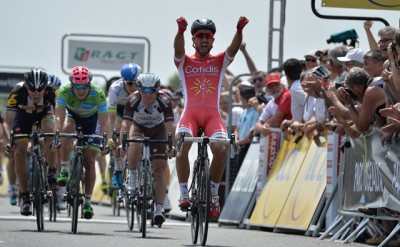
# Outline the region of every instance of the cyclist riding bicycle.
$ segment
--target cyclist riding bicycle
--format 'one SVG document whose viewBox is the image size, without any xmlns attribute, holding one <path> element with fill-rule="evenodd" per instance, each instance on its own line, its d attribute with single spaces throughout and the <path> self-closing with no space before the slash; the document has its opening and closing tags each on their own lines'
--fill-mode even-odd
<svg viewBox="0 0 400 247">
<path fill-rule="evenodd" d="M 132 63 L 124 64 L 120 72 L 122 78 L 112 83 L 109 90 L 108 95 L 108 114 L 110 126 L 115 126 L 117 133 L 120 133 L 121 126 L 125 105 L 127 101 L 128 96 L 137 90 L 136 80 L 139 75 L 142 71 L 141 67 L 139 65 Z M 114 171 L 112 179 L 112 183 L 116 188 L 120 188 L 123 184 L 122 165 L 122 161 L 120 156 L 117 151 L 114 151 L 115 163 Z"/>
<path fill-rule="evenodd" d="M 121 136 L 124 131 L 130 132 L 130 138 L 140 138 L 147 137 L 157 139 L 167 139 L 167 135 L 174 132 L 174 117 L 171 103 L 168 97 L 164 94 L 158 91 L 160 84 L 160 78 L 155 73 L 147 73 L 138 76 L 137 81 L 138 91 L 130 95 L 125 106 L 121 130 Z M 157 225 L 161 225 L 165 220 L 162 211 L 162 207 L 164 202 L 166 189 L 165 170 L 167 165 L 167 160 L 172 154 L 166 155 L 166 144 L 161 144 L 149 143 L 155 183 L 155 199 L 156 209 L 154 215 L 154 221 Z M 134 192 L 136 186 L 137 166 L 141 161 L 142 143 L 133 143 L 130 148 L 129 152 L 128 161 L 130 170 L 127 179 L 127 189 Z"/>
<path fill-rule="evenodd" d="M 177 18 L 178 31 L 175 37 L 174 44 L 175 53 L 174 61 L 179 73 L 182 91 L 184 98 L 184 106 L 183 113 L 177 127 L 177 139 L 182 131 L 188 136 L 196 136 L 198 128 L 202 127 L 205 135 L 214 138 L 228 138 L 227 131 L 224 123 L 220 116 L 219 109 L 219 101 L 226 69 L 233 60 L 239 49 L 242 42 L 242 30 L 249 21 L 244 17 L 240 17 L 237 26 L 237 30 L 231 43 L 225 51 L 213 56 L 209 53 L 213 46 L 216 29 L 215 23 L 209 19 L 198 19 L 194 21 L 191 27 L 192 40 L 195 50 L 195 54 L 191 56 L 185 54 L 185 46 L 184 33 L 188 24 L 184 17 Z M 218 190 L 225 168 L 228 144 L 218 142 L 209 144 L 213 154 L 213 158 L 210 169 L 211 177 L 211 185 L 212 203 L 209 214 L 210 218 L 218 218 L 220 213 Z M 181 194 L 179 202 L 179 207 L 185 211 L 189 208 L 190 204 L 188 193 L 188 187 L 187 183 L 190 171 L 188 153 L 192 144 L 185 142 L 181 154 L 176 160 L 176 166 Z"/>
<path fill-rule="evenodd" d="M 57 122 L 56 129 L 66 133 L 75 133 L 78 126 L 82 126 L 83 134 L 87 135 L 108 133 L 108 127 L 107 104 L 105 95 L 101 88 L 95 85 L 91 84 L 92 76 L 88 68 L 84 66 L 77 66 L 73 68 L 69 77 L 70 83 L 66 84 L 60 88 L 57 98 L 56 105 L 55 114 L 57 118 Z M 91 204 L 91 198 L 96 177 L 95 168 L 95 158 L 100 146 L 100 139 L 95 138 L 85 139 L 84 152 L 83 150 L 85 174 L 84 172 L 85 201 L 83 207 L 83 216 L 87 219 L 91 219 L 94 213 Z M 65 186 L 68 180 L 68 174 L 70 170 L 70 154 L 72 150 L 72 139 L 61 139 L 61 162 L 62 170 L 60 176 L 57 180 L 60 186 L 60 194 L 66 191 Z"/>
<path fill-rule="evenodd" d="M 15 134 L 31 134 L 34 123 L 39 122 L 39 126 L 42 132 L 50 133 L 55 131 L 55 119 L 54 115 L 55 97 L 55 92 L 53 88 L 48 85 L 48 75 L 43 69 L 37 68 L 33 68 L 24 74 L 24 81 L 17 84 L 12 90 L 9 96 L 6 109 L 6 122 L 9 130 L 13 130 Z M 15 149 L 13 148 L 11 154 L 15 162 L 16 172 L 20 187 L 22 199 L 21 210 L 21 214 L 27 216 L 32 214 L 30 197 L 28 189 L 28 170 L 26 166 L 25 160 L 27 152 L 29 139 L 21 139 L 15 141 Z M 57 154 L 50 150 L 50 144 L 53 138 L 46 138 L 46 144 L 43 149 L 48 166 L 48 182 L 50 186 L 54 186 L 57 182 L 55 177 L 56 171 L 55 167 Z"/>
</svg>

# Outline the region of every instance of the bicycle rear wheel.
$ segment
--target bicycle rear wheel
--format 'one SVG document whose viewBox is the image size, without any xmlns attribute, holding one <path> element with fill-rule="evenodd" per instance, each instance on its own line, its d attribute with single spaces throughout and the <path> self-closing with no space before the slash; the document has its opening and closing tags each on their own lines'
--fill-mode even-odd
<svg viewBox="0 0 400 247">
<path fill-rule="evenodd" d="M 76 234 L 77 230 L 78 219 L 79 211 L 79 207 L 81 202 L 80 187 L 80 183 L 82 175 L 82 157 L 77 157 L 73 168 L 71 179 L 71 191 L 73 199 L 72 202 L 73 203 L 72 208 L 72 225 L 71 229 L 74 234 Z"/>
<path fill-rule="evenodd" d="M 211 200 L 210 181 L 209 166 L 209 160 L 204 158 L 203 163 L 200 167 L 198 175 L 199 177 L 199 190 L 198 192 L 200 201 L 198 209 L 199 210 L 198 214 L 199 220 L 199 228 L 201 245 L 203 246 L 206 244 L 208 232 L 209 217 L 209 213 Z"/>
<path fill-rule="evenodd" d="M 44 230 L 44 215 L 43 217 L 44 205 L 45 201 L 44 200 L 44 193 L 43 174 L 42 167 L 40 161 L 39 161 L 37 156 L 35 156 L 34 159 L 33 163 L 34 175 L 33 182 L 34 180 L 34 191 L 33 196 L 34 194 L 34 201 L 33 199 L 35 214 L 36 215 L 37 227 L 38 231 L 40 231 Z"/>
</svg>

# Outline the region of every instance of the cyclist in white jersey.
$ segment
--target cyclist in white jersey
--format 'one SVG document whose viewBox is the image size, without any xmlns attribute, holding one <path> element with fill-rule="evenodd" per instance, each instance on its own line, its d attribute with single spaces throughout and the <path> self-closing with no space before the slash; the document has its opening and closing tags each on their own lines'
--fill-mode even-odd
<svg viewBox="0 0 400 247">
<path fill-rule="evenodd" d="M 108 105 L 107 103 L 109 122 L 111 127 L 110 130 L 114 129 L 114 125 L 118 134 L 120 132 L 123 115 L 126 102 L 127 102 L 128 96 L 137 90 L 136 80 L 139 75 L 143 71 L 139 65 L 132 63 L 128 64 L 124 64 L 122 68 L 120 73 L 122 78 L 112 83 L 109 90 L 108 95 Z M 120 155 L 117 150 L 114 150 L 115 165 L 112 180 L 112 185 L 118 188 L 122 186 L 123 182 L 122 170 L 122 161 Z"/>
</svg>

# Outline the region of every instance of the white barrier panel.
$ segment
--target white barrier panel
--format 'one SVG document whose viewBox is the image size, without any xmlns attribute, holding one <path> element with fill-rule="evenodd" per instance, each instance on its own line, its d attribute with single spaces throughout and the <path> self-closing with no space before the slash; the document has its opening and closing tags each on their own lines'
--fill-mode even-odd
<svg viewBox="0 0 400 247">
<path fill-rule="evenodd" d="M 252 143 L 249 148 L 245 158 L 238 173 L 234 183 L 220 215 L 219 222 L 224 223 L 241 224 L 245 215 L 246 211 L 249 206 L 257 185 L 258 169 L 257 165 L 259 162 L 258 158 L 259 156 L 260 145 L 257 143 Z"/>
</svg>

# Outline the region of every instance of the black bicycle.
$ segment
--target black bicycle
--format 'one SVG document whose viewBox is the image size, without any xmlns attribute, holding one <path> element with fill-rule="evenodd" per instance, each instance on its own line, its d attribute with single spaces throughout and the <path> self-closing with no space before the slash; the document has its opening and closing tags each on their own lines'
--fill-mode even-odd
<svg viewBox="0 0 400 247">
<path fill-rule="evenodd" d="M 112 185 L 112 179 L 114 171 L 115 163 L 115 159 L 114 154 L 111 150 L 110 153 L 110 160 L 108 166 L 109 181 L 107 191 L 107 193 L 109 197 L 113 215 L 116 216 L 114 215 L 120 216 L 120 213 L 122 206 L 123 201 L 122 188 L 117 188 Z M 114 129 L 113 128 L 112 139 L 116 144 L 119 135 L 116 131 L 116 129 Z"/>
<path fill-rule="evenodd" d="M 131 219 L 128 218 L 128 226 L 130 219 L 133 223 L 133 209 L 136 205 L 138 228 L 141 233 L 144 239 L 146 236 L 146 225 L 148 214 L 151 218 L 151 226 L 154 226 L 153 218 L 150 216 L 154 215 L 154 184 L 153 171 L 151 162 L 150 157 L 150 150 L 149 143 L 159 143 L 168 144 L 169 149 L 173 148 L 172 147 L 172 136 L 170 133 L 168 136 L 168 140 L 158 139 L 151 139 L 147 137 L 140 139 L 127 139 L 127 132 L 124 130 L 122 140 L 122 148 L 125 152 L 127 143 L 133 142 L 138 143 L 143 143 L 142 156 L 141 162 L 137 168 L 138 172 L 138 181 L 135 196 L 131 195 L 129 199 L 129 207 L 131 215 Z M 128 209 L 127 211 L 127 218 L 128 216 Z M 128 190 L 126 193 L 130 193 Z M 157 225 L 160 227 L 162 225 Z"/>
<path fill-rule="evenodd" d="M 231 158 L 234 158 L 235 154 L 235 136 L 232 134 L 230 139 L 220 138 L 210 138 L 202 135 L 204 130 L 200 129 L 198 131 L 198 137 L 185 137 L 185 133 L 182 133 L 178 142 L 177 155 L 179 156 L 181 153 L 183 142 L 198 142 L 198 150 L 197 157 L 194 163 L 191 184 L 189 189 L 190 195 L 190 204 L 188 211 L 191 215 L 191 235 L 193 244 L 197 243 L 199 233 L 200 231 L 200 237 L 201 245 L 204 246 L 207 240 L 209 219 L 209 213 L 211 201 L 210 180 L 210 169 L 209 171 L 210 162 L 207 149 L 208 144 L 214 142 L 219 142 L 230 143 L 231 148 L 230 153 Z"/>
<path fill-rule="evenodd" d="M 29 189 L 30 199 L 33 203 L 33 215 L 36 216 L 37 227 L 38 231 L 44 231 L 44 205 L 48 200 L 48 193 L 47 174 L 44 160 L 43 159 L 43 155 L 41 149 L 40 138 L 50 137 L 54 137 L 56 135 L 53 133 L 40 133 L 39 127 L 39 123 L 36 122 L 31 134 L 14 134 L 13 130 L 10 131 L 10 143 L 12 148 L 14 145 L 14 141 L 20 139 L 29 138 L 31 143 L 31 149 L 29 171 Z"/>
<path fill-rule="evenodd" d="M 55 139 L 55 143 L 59 143 L 59 138 L 69 138 L 76 139 L 73 162 L 71 169 L 71 173 L 68 180 L 67 185 L 67 191 L 66 195 L 63 199 L 67 201 L 70 206 L 72 206 L 72 223 L 71 230 L 75 235 L 77 231 L 78 218 L 79 212 L 79 207 L 83 204 L 84 198 L 84 188 L 83 177 L 84 169 L 83 171 L 84 164 L 83 147 L 85 138 L 97 138 L 102 139 L 104 148 L 106 146 L 105 142 L 107 138 L 105 133 L 103 136 L 97 135 L 87 135 L 83 134 L 81 126 L 77 126 L 77 133 L 59 133 L 59 131 L 56 131 Z M 83 218 L 82 207 L 81 207 L 80 213 Z"/>
</svg>

